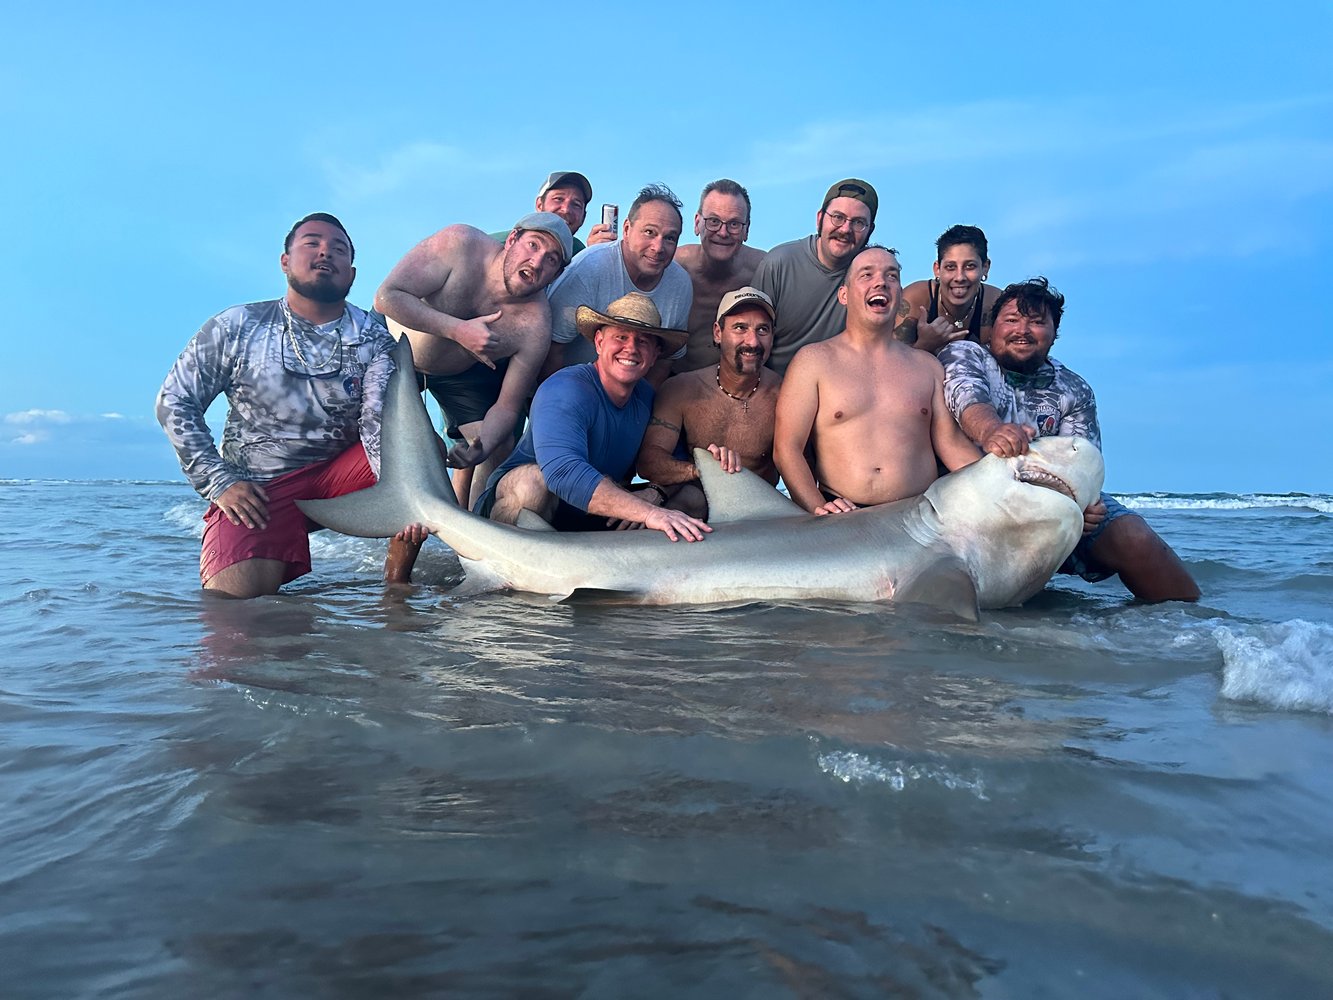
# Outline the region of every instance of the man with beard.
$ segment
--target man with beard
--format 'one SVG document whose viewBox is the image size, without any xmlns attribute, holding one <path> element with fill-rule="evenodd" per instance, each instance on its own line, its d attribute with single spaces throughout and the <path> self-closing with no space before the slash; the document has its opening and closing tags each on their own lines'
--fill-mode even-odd
<svg viewBox="0 0 1333 1000">
<path fill-rule="evenodd" d="M 493 475 L 474 512 L 502 523 L 517 524 L 524 509 L 535 514 L 559 531 L 585 531 L 646 527 L 662 531 L 672 540 L 700 541 L 710 529 L 701 521 L 676 510 L 664 508 L 665 492 L 652 486 L 632 492 L 625 488 L 651 410 L 654 391 L 644 380 L 662 352 L 684 346 L 686 331 L 662 328 L 654 302 L 640 292 L 632 292 L 610 303 L 605 313 L 585 305 L 578 308 L 576 322 L 579 333 L 594 345 L 595 361 L 563 368 L 544 382 L 534 398 L 529 426 L 513 453 Z"/>
<path fill-rule="evenodd" d="M 934 280 L 914 282 L 905 287 L 901 311 L 903 318 L 894 334 L 900 340 L 936 354 L 947 344 L 962 339 L 984 344 L 989 338 L 991 328 L 990 311 L 999 295 L 999 289 L 985 284 L 990 267 L 986 237 L 982 230 L 974 226 L 955 225 L 944 232 L 936 241 L 937 260 L 933 266 Z"/>
<path fill-rule="evenodd" d="M 937 478 L 937 456 L 951 472 L 980 459 L 980 453 L 960 430 L 944 402 L 942 365 L 933 357 L 893 338 L 901 299 L 900 266 L 894 251 L 873 245 L 854 257 L 838 296 L 847 313 L 846 330 L 831 339 L 806 346 L 797 354 L 785 376 L 777 406 L 774 451 L 777 466 L 793 500 L 816 515 L 836 514 L 921 494 Z M 806 445 L 813 445 L 814 471 L 806 459 Z"/>
<path fill-rule="evenodd" d="M 947 404 L 968 437 L 985 450 L 1006 458 L 1025 453 L 1031 440 L 1038 436 L 1082 436 L 1101 449 L 1095 397 L 1085 380 L 1049 356 L 1061 320 L 1065 299 L 1041 277 L 1006 286 L 991 311 L 992 332 L 987 346 L 960 340 L 948 345 L 938 355 L 946 370 L 945 393 Z M 1105 493 L 1085 511 L 1084 536 L 1059 572 L 1079 575 L 1093 583 L 1117 574 L 1133 595 L 1143 601 L 1198 601 L 1200 589 L 1174 551 L 1139 517 Z"/>
<path fill-rule="evenodd" d="M 412 346 L 415 367 L 446 417 L 454 488 L 463 506 L 468 507 L 473 481 L 480 485 L 512 446 L 514 429 L 542 365 L 549 340 L 550 314 L 544 291 L 572 257 L 572 238 L 565 222 L 551 212 L 533 212 L 518 221 L 502 245 L 468 225 L 451 225 L 416 245 L 391 271 L 376 294 L 375 305 L 384 313 L 395 336 L 407 335 Z M 474 477 L 473 468 L 480 465 L 483 471 Z"/>
<path fill-rule="evenodd" d="M 725 294 L 720 301 L 713 326 L 712 350 L 721 361 L 669 378 L 661 388 L 637 458 L 638 475 L 666 490 L 668 505 L 706 520 L 708 507 L 699 481 L 699 471 L 690 457 L 696 447 L 710 451 L 730 474 L 746 467 L 776 486 L 779 476 L 772 457 L 775 409 L 783 377 L 764 366 L 771 349 L 776 312 L 767 295 L 748 285 Z"/>
<path fill-rule="evenodd" d="M 769 295 L 782 319 L 775 329 L 774 346 L 768 365 L 782 375 L 800 347 L 828 340 L 845 328 L 847 311 L 839 296 L 849 262 L 867 245 L 874 228 L 878 199 L 874 188 L 864 180 L 849 178 L 831 185 L 816 216 L 817 234 L 774 247 L 758 265 L 752 284 Z"/>
<path fill-rule="evenodd" d="M 682 329 L 688 319 L 692 296 L 690 278 L 674 259 L 683 224 L 680 200 L 665 185 L 653 184 L 644 187 L 631 205 L 619 242 L 589 246 L 552 286 L 549 295 L 552 317 L 551 343 L 542 378 L 566 366 L 591 361 L 596 354 L 590 342 L 579 334 L 575 318 L 580 305 L 604 311 L 611 302 L 637 290 L 651 299 L 665 328 Z M 669 373 L 672 361 L 684 353 L 683 346 L 660 359 L 648 376 L 651 386 L 659 386 Z"/>
<path fill-rule="evenodd" d="M 678 248 L 675 258 L 692 281 L 692 302 L 687 327 L 690 337 L 685 356 L 674 363 L 674 372 L 690 372 L 715 363 L 717 347 L 714 328 L 720 301 L 726 292 L 749 285 L 765 252 L 745 245 L 750 224 L 751 204 L 747 190 L 733 180 L 723 178 L 705 185 L 694 220 L 694 232 L 701 242 Z"/>
<path fill-rule="evenodd" d="M 157 398 L 156 411 L 191 484 L 211 504 L 205 515 L 199 574 L 205 591 L 238 599 L 273 594 L 284 584 L 310 571 L 308 532 L 319 528 L 296 508 L 295 500 L 334 497 L 373 485 L 378 472 L 380 416 L 386 386 L 393 369 L 391 335 L 377 317 L 345 301 L 355 276 L 353 243 L 337 217 L 316 212 L 298 221 L 286 236 L 280 264 L 289 284 L 284 298 L 232 307 L 208 320 L 193 337 L 168 374 Z M 215 445 L 204 415 L 217 395 L 225 393 L 229 406 L 220 448 Z"/>
</svg>

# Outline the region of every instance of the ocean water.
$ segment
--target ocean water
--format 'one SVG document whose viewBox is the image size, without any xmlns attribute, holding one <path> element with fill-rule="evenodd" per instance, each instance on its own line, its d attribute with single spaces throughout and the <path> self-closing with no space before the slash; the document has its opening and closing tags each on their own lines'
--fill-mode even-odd
<svg viewBox="0 0 1333 1000">
<path fill-rule="evenodd" d="M 281 596 L 244 603 L 203 600 L 196 586 L 200 501 L 180 482 L 0 482 L 0 993 L 7 997 L 1296 997 L 1333 995 L 1333 503 L 1329 496 L 1125 495 L 1182 554 L 1206 593 L 1200 605 L 1139 606 L 1117 585 L 1059 581 L 1025 607 L 958 624 L 883 606 L 762 604 L 720 610 L 570 606 L 518 595 L 453 596 L 459 564 L 432 540 L 411 591 L 387 593 L 378 580 L 383 544 L 322 533 L 315 538 L 316 571 Z"/>
</svg>

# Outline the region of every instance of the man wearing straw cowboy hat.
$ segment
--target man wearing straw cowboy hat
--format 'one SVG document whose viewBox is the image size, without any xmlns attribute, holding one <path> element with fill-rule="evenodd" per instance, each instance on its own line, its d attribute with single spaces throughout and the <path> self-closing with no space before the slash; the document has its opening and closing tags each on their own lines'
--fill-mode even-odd
<svg viewBox="0 0 1333 1000">
<path fill-rule="evenodd" d="M 525 508 L 541 517 L 558 530 L 602 530 L 643 526 L 664 532 L 671 540 L 700 541 L 711 529 L 701 521 L 682 512 L 663 507 L 665 492 L 652 484 L 631 493 L 623 484 L 628 480 L 652 409 L 654 390 L 643 380 L 663 353 L 682 348 L 688 337 L 687 331 L 661 328 L 661 316 L 649 296 L 633 291 L 611 302 L 604 313 L 584 305 L 577 308 L 576 327 L 596 351 L 594 361 L 560 369 L 544 382 L 534 398 L 528 429 L 508 459 L 494 472 L 475 508 L 477 514 L 514 525 Z"/>
</svg>

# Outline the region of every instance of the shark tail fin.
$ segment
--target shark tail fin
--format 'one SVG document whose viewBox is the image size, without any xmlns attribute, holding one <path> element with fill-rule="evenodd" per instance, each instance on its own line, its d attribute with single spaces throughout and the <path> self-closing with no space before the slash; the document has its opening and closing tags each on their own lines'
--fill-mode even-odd
<svg viewBox="0 0 1333 1000">
<path fill-rule="evenodd" d="M 336 498 L 296 501 L 299 508 L 319 524 L 347 534 L 363 537 L 389 537 L 424 517 L 423 501 L 457 503 L 437 437 L 416 382 L 410 344 L 406 337 L 401 337 L 393 350 L 395 368 L 387 387 L 381 419 L 381 464 L 379 481 L 370 488 Z"/>
</svg>

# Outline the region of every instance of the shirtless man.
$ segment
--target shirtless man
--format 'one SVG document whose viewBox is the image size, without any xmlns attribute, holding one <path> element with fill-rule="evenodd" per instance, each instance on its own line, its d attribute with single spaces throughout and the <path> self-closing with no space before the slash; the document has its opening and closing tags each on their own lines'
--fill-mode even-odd
<svg viewBox="0 0 1333 1000">
<path fill-rule="evenodd" d="M 716 364 L 717 342 L 714 329 L 719 303 L 726 292 L 749 285 L 766 251 L 746 246 L 751 215 L 751 203 L 746 189 L 735 181 L 723 178 L 709 183 L 703 190 L 693 226 L 701 242 L 677 248 L 675 259 L 691 278 L 693 297 L 687 325 L 690 335 L 686 355 L 674 363 L 675 373 L 689 372 Z"/>
<path fill-rule="evenodd" d="M 746 467 L 776 486 L 779 477 L 772 455 L 775 408 L 782 377 L 764 365 L 771 351 L 776 313 L 768 295 L 748 285 L 723 295 L 713 325 L 713 352 L 722 360 L 668 379 L 661 388 L 636 462 L 639 476 L 666 490 L 668 506 L 706 520 L 707 506 L 694 462 L 674 455 L 683 433 L 688 449 L 707 448 L 729 473 Z"/>
<path fill-rule="evenodd" d="M 876 245 L 864 249 L 852 261 L 837 297 L 848 313 L 846 330 L 831 339 L 801 348 L 787 371 L 777 405 L 774 450 L 777 466 L 793 500 L 816 515 L 835 514 L 920 494 L 937 478 L 936 454 L 951 472 L 978 460 L 981 453 L 957 426 L 943 398 L 943 368 L 931 354 L 910 348 L 893 337 L 901 298 L 900 267 L 894 251 Z M 814 471 L 805 459 L 806 444 L 813 445 Z"/>
<path fill-rule="evenodd" d="M 376 294 L 375 305 L 388 319 L 391 332 L 409 337 L 415 365 L 448 419 L 448 464 L 457 470 L 452 483 L 462 505 L 468 506 L 473 481 L 484 484 L 491 468 L 503 460 L 512 446 L 514 428 L 546 355 L 550 334 L 550 311 L 544 291 L 572 257 L 572 237 L 565 222 L 550 212 L 533 212 L 519 220 L 503 244 L 467 225 L 451 225 L 418 244 L 394 267 Z M 406 583 L 424 534 L 415 532 L 391 540 L 385 576 Z M 476 466 L 483 468 L 479 477 L 472 476 Z"/>
<path fill-rule="evenodd" d="M 934 279 L 914 282 L 905 287 L 900 312 L 903 318 L 894 334 L 900 340 L 936 355 L 946 344 L 962 339 L 983 344 L 989 340 L 991 328 L 990 312 L 1000 293 L 998 289 L 985 285 L 990 267 L 986 236 L 982 230 L 974 226 L 956 225 L 946 230 L 936 241 L 937 259 L 933 266 Z"/>
</svg>

